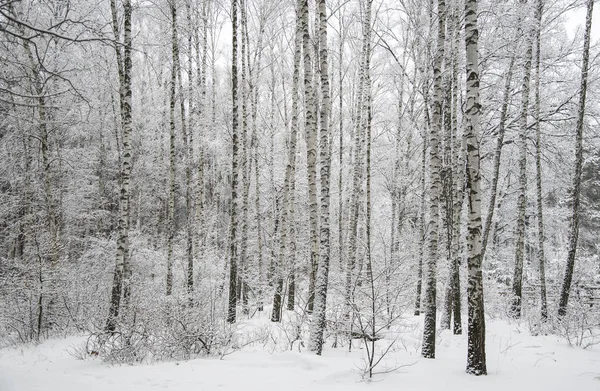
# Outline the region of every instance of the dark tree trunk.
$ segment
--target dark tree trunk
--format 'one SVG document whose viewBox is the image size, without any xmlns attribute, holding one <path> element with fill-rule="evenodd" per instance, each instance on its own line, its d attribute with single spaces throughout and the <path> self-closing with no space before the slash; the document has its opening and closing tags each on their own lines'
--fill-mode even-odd
<svg viewBox="0 0 600 391">
<path fill-rule="evenodd" d="M 230 270 L 229 281 L 228 310 L 227 321 L 230 323 L 236 323 L 237 295 L 237 263 L 238 259 L 237 248 L 237 227 L 238 223 L 237 212 L 238 196 L 237 192 L 238 182 L 238 126 L 239 121 L 238 114 L 238 94 L 237 81 L 238 77 L 237 62 L 237 17 L 238 7 L 237 0 L 232 0 L 231 14 L 232 20 L 232 103 L 232 140 L 233 148 L 232 153 L 231 208 L 230 212 L 229 253 Z"/>
<path fill-rule="evenodd" d="M 586 25 L 585 30 L 583 55 L 581 73 L 581 80 L 576 129 L 575 150 L 575 169 L 573 180 L 571 214 L 567 261 L 566 266 L 559 304 L 558 315 L 562 316 L 566 315 L 573 274 L 579 231 L 580 197 L 581 182 L 583 159 L 583 150 L 582 146 L 587 87 L 589 63 L 590 37 L 591 31 L 594 0 L 587 0 L 587 6 Z"/>
</svg>

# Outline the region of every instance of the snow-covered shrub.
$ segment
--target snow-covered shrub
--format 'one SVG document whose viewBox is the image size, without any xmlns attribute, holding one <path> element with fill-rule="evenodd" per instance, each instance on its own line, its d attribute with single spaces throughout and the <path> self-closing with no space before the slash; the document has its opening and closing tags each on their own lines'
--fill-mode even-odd
<svg viewBox="0 0 600 391">
<path fill-rule="evenodd" d="M 66 256 L 60 258 L 54 263 L 42 255 L 38 256 L 33 252 L 25 252 L 22 258 L 9 258 L 0 260 L 0 298 L 0 339 L 5 344 L 39 341 L 50 336 L 62 336 L 75 332 L 93 329 L 104 319 L 108 302 L 102 298 L 108 298 L 111 276 L 110 269 L 114 262 L 113 254 L 114 242 L 111 238 L 101 238 L 89 237 L 83 245 L 81 258 L 73 259 Z"/>
<path fill-rule="evenodd" d="M 570 346 L 576 346 L 585 349 L 600 344 L 600 311 L 597 303 L 595 307 L 584 300 L 580 300 L 577 296 L 577 289 L 574 296 L 570 301 L 566 315 L 562 317 L 551 317 L 552 321 L 551 325 L 554 333 L 566 340 Z"/>
<path fill-rule="evenodd" d="M 156 276 L 163 276 L 166 269 L 166 258 L 164 252 L 154 249 L 143 235 L 135 235 L 132 240 L 131 261 L 133 269 L 133 278 L 131 282 L 131 296 L 128 301 L 122 300 L 117 329 L 112 333 L 104 333 L 104 323 L 98 324 L 92 332 L 88 353 L 95 352 L 105 361 L 111 363 L 138 363 L 155 361 L 184 360 L 200 356 L 212 355 L 219 356 L 243 343 L 236 334 L 236 327 L 226 323 L 226 303 L 223 299 L 224 288 L 219 275 L 222 266 L 216 258 L 211 264 L 211 258 L 215 254 L 205 254 L 206 259 L 200 265 L 200 270 L 194 285 L 194 290 L 189 292 L 185 284 L 184 243 L 177 241 L 174 251 L 174 282 L 172 295 L 165 296 L 165 280 Z M 107 293 L 103 298 L 109 298 Z"/>
</svg>

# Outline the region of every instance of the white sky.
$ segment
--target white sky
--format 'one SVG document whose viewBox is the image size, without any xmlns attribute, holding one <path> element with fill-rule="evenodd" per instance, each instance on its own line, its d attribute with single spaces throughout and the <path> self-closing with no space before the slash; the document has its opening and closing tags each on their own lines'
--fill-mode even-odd
<svg viewBox="0 0 600 391">
<path fill-rule="evenodd" d="M 573 11 L 571 11 L 568 20 L 567 30 L 571 38 L 572 38 L 575 32 L 578 28 L 583 30 L 585 22 L 586 12 L 585 6 Z M 600 38 L 600 3 L 595 6 L 593 11 L 592 26 L 592 43 Z"/>
</svg>

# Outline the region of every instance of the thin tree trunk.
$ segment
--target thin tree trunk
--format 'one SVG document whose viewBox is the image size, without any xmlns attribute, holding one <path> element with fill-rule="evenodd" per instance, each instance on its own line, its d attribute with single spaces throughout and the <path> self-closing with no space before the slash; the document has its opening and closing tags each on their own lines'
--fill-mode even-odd
<svg viewBox="0 0 600 391">
<path fill-rule="evenodd" d="M 238 279 L 238 300 L 242 299 L 243 314 L 248 314 L 248 253 L 247 249 L 248 245 L 249 196 L 250 182 L 248 158 L 248 101 L 250 96 L 248 85 L 248 70 L 247 53 L 249 50 L 245 32 L 247 28 L 246 23 L 246 4 L 245 0 L 240 0 L 241 22 L 241 78 L 240 82 L 241 86 L 242 116 L 240 144 L 241 144 L 241 161 L 240 168 L 241 174 L 242 200 L 241 207 L 242 213 L 241 220 L 240 261 Z"/>
<path fill-rule="evenodd" d="M 257 288 L 257 305 L 258 311 L 263 311 L 263 276 L 264 272 L 263 261 L 262 223 L 260 190 L 260 181 L 259 158 L 259 149 L 256 125 L 256 117 L 254 117 L 253 133 L 252 142 L 254 151 L 255 185 L 255 208 L 257 228 L 257 242 L 258 252 L 257 257 L 258 275 L 256 280 Z"/>
<path fill-rule="evenodd" d="M 277 251 L 279 250 L 278 246 L 280 242 L 277 241 L 277 228 L 279 219 L 277 197 L 278 197 L 276 187 L 274 176 L 275 123 L 276 100 L 275 98 L 277 81 L 275 75 L 275 62 L 273 59 L 274 45 L 270 42 L 270 66 L 269 64 L 271 81 L 270 92 L 270 101 L 271 105 L 269 113 L 269 140 L 268 167 L 268 174 L 270 186 L 270 192 L 271 216 L 273 229 L 271 235 L 269 264 L 266 270 L 266 285 L 271 288 L 274 284 L 274 270 L 278 255 Z"/>
<path fill-rule="evenodd" d="M 454 243 L 457 238 L 454 230 L 455 226 L 454 222 L 455 216 L 454 209 L 455 195 L 455 165 L 457 158 L 453 154 L 453 139 L 452 114 L 453 88 L 454 81 L 451 72 L 444 77 L 443 88 L 445 92 L 443 100 L 443 120 L 444 148 L 443 157 L 442 180 L 443 219 L 445 228 L 446 238 L 446 250 L 448 269 L 448 275 L 446 287 L 444 294 L 444 301 L 440 324 L 440 329 L 450 329 L 453 309 L 454 289 L 454 275 L 455 263 L 458 259 L 453 256 Z M 455 24 L 452 19 L 452 12 L 449 12 L 448 19 L 448 34 L 452 38 L 450 51 L 447 54 L 446 60 L 448 64 L 452 64 L 452 70 L 454 70 L 454 57 L 457 56 L 454 44 L 454 30 Z"/>
<path fill-rule="evenodd" d="M 230 269 L 229 284 L 228 307 L 228 314 L 227 319 L 228 323 L 236 323 L 237 293 L 237 229 L 238 221 L 237 216 L 238 196 L 237 192 L 238 182 L 238 106 L 238 94 L 237 81 L 238 77 L 237 62 L 237 7 L 238 9 L 237 0 L 232 0 L 231 4 L 232 28 L 232 68 L 231 72 L 232 78 L 232 142 L 233 146 L 232 155 L 231 205 L 230 214 L 229 241 L 229 253 Z"/>
<path fill-rule="evenodd" d="M 468 256 L 467 260 L 468 274 L 468 340 L 466 372 L 475 375 L 487 375 L 485 345 L 485 323 L 481 249 L 482 251 L 481 234 L 481 226 L 480 160 L 478 139 L 480 135 L 479 69 L 477 11 L 477 0 L 465 0 L 465 37 L 466 59 L 466 96 L 465 115 L 466 125 L 465 130 L 467 141 L 467 176 L 466 181 L 468 213 L 468 227 L 467 240 Z"/>
<path fill-rule="evenodd" d="M 257 307 L 259 311 L 263 311 L 263 254 L 261 209 L 260 190 L 259 147 L 259 142 L 257 130 L 258 126 L 257 119 L 258 114 L 259 88 L 258 78 L 261 67 L 262 53 L 263 48 L 264 20 L 261 19 L 260 30 L 255 56 L 251 71 L 250 78 L 251 84 L 249 90 L 251 97 L 251 117 L 252 129 L 251 146 L 253 150 L 254 171 L 255 181 L 255 204 L 257 240 L 257 248 L 258 252 L 257 257 L 258 275 L 254 282 L 257 288 Z M 271 124 L 270 130 L 273 131 L 273 124 Z M 248 32 L 246 28 L 246 36 L 248 36 Z M 273 81 L 275 80 L 273 75 Z"/>
<path fill-rule="evenodd" d="M 202 8 L 202 38 L 201 43 L 197 34 L 199 29 L 196 27 L 195 45 L 197 65 L 197 85 L 199 94 L 196 111 L 197 122 L 199 130 L 198 143 L 198 157 L 197 162 L 198 166 L 195 205 L 196 203 L 196 236 L 195 240 L 196 246 L 196 257 L 199 261 L 203 253 L 204 237 L 204 230 L 205 174 L 204 170 L 205 166 L 204 147 L 203 143 L 207 127 L 206 102 L 207 87 L 206 85 L 208 46 L 207 32 L 208 22 L 208 2 L 204 1 Z M 200 45 L 202 48 L 202 55 L 200 55 Z"/>
<path fill-rule="evenodd" d="M 594 0 L 587 0 L 587 6 L 586 25 L 585 29 L 583 55 L 581 73 L 581 80 L 576 129 L 575 148 L 575 167 L 573 179 L 572 197 L 568 251 L 566 266 L 559 304 L 558 315 L 562 317 L 567 314 L 567 308 L 573 274 L 575 258 L 577 247 L 579 231 L 580 197 L 581 180 L 583 160 L 583 150 L 582 146 L 583 138 L 583 130 L 584 124 L 589 62 L 590 38 Z"/>
<path fill-rule="evenodd" d="M 523 264 L 525 244 L 526 216 L 527 169 L 527 139 L 530 80 L 532 57 L 532 50 L 531 33 L 522 31 L 525 35 L 525 58 L 523 66 L 523 75 L 522 90 L 521 109 L 519 125 L 520 130 L 517 142 L 519 153 L 519 183 L 517 205 L 517 219 L 515 253 L 515 263 L 513 277 L 512 288 L 513 300 L 511 308 L 512 316 L 520 319 L 522 306 L 522 294 Z M 523 22 L 527 20 L 525 16 Z"/>
<path fill-rule="evenodd" d="M 350 314 L 353 302 L 354 276 L 354 270 L 356 265 L 357 253 L 358 231 L 358 222 L 362 196 L 363 169 L 365 132 L 364 126 L 365 109 L 367 74 L 370 70 L 371 36 L 371 20 L 372 0 L 367 0 L 365 5 L 366 9 L 364 14 L 363 27 L 363 39 L 358 87 L 356 92 L 357 96 L 357 101 L 355 118 L 354 159 L 353 169 L 352 190 L 349 221 L 348 252 L 348 263 L 346 269 L 346 305 L 348 309 L 346 315 L 350 321 Z"/>
<path fill-rule="evenodd" d="M 182 79 L 184 78 L 178 51 L 176 58 L 176 62 L 178 82 L 177 88 L 179 92 L 180 106 L 181 126 L 185 160 L 185 184 L 186 220 L 185 224 L 186 232 L 186 258 L 187 262 L 186 279 L 186 289 L 189 295 L 193 292 L 193 273 L 194 269 L 193 248 L 193 231 L 194 227 L 193 223 L 192 182 L 192 156 L 193 134 L 189 125 L 189 115 L 186 115 L 185 98 Z M 188 33 L 188 61 L 189 67 L 187 70 L 189 89 L 191 88 L 192 82 L 191 53 L 191 37 Z M 188 28 L 191 28 L 191 17 L 189 8 L 189 4 L 186 0 Z M 192 106 L 191 97 L 191 93 L 188 98 L 190 99 L 189 105 Z"/>
<path fill-rule="evenodd" d="M 343 32 L 343 16 L 340 12 L 339 23 L 339 32 L 338 63 L 338 81 L 339 85 L 338 89 L 339 97 L 338 103 L 339 117 L 339 149 L 338 153 L 339 165 L 338 190 L 338 240 L 339 260 L 340 270 L 343 270 L 344 260 L 343 222 L 343 198 L 344 194 L 343 190 L 344 166 L 343 168 L 344 158 L 344 126 L 343 103 L 343 74 L 342 70 L 344 45 Z"/>
<path fill-rule="evenodd" d="M 177 10 L 175 0 L 170 1 L 172 36 L 172 60 L 170 90 L 170 120 L 170 141 L 169 180 L 168 213 L 167 254 L 166 296 L 172 295 L 173 283 L 173 244 L 175 233 L 175 186 L 176 168 L 175 121 L 176 89 L 177 76 L 180 69 L 179 62 L 179 52 L 177 32 Z"/>
<path fill-rule="evenodd" d="M 494 214 L 496 206 L 497 192 L 497 188 L 499 177 L 502 150 L 504 143 L 504 138 L 505 134 L 508 109 L 508 105 L 511 95 L 511 83 L 516 55 L 512 54 L 509 63 L 505 78 L 505 82 L 502 101 L 496 147 L 494 155 L 493 170 L 491 183 L 489 200 L 482 238 L 482 249 L 481 256 L 483 261 L 487 247 L 488 240 L 491 229 Z"/>
<path fill-rule="evenodd" d="M 398 253 L 400 247 L 395 245 L 400 242 L 396 240 L 396 228 L 398 225 L 396 214 L 398 205 L 398 184 L 397 184 L 400 168 L 400 152 L 401 122 L 402 98 L 403 87 L 401 82 L 400 91 L 400 96 L 398 100 L 398 113 L 395 148 L 395 159 L 392 172 L 391 195 L 391 214 L 390 237 L 390 253 L 389 262 L 387 261 L 388 257 L 385 257 L 384 271 L 385 275 L 385 290 L 386 310 L 388 318 L 392 319 L 392 313 L 390 292 L 391 274 L 392 269 L 396 263 L 396 256 Z"/>
<path fill-rule="evenodd" d="M 313 60 L 311 44 L 311 40 L 309 32 L 309 13 L 308 0 L 303 0 L 300 12 L 303 19 L 303 36 L 302 43 L 304 74 L 305 114 L 305 125 L 307 152 L 308 198 L 309 216 L 309 229 L 310 233 L 309 244 L 310 253 L 308 302 L 307 309 L 309 313 L 312 312 L 314 304 L 314 293 L 319 254 L 318 231 L 317 174 L 317 133 L 315 95 L 313 84 Z"/>
<path fill-rule="evenodd" d="M 454 188 L 453 221 L 452 254 L 452 295 L 453 333 L 456 335 L 462 334 L 461 294 L 460 273 L 460 267 L 462 256 L 460 238 L 462 237 L 461 232 L 461 224 L 464 199 L 466 140 L 464 131 L 461 137 L 458 136 L 458 112 L 459 100 L 463 97 L 459 97 L 458 86 L 459 81 L 458 74 L 458 61 L 460 42 L 460 28 L 461 22 L 459 16 L 459 10 L 457 5 L 454 6 L 452 20 L 455 25 L 453 32 L 454 37 L 453 42 L 454 53 L 452 61 L 452 96 L 451 123 L 453 139 L 454 143 L 453 147 L 455 160 L 454 171 L 456 174 L 456 179 Z"/>
<path fill-rule="evenodd" d="M 327 34 L 326 0 L 318 0 L 319 25 L 320 73 L 321 88 L 320 143 L 320 168 L 321 190 L 320 221 L 320 247 L 319 262 L 315 292 L 315 302 L 310 343 L 309 348 L 320 355 L 323 347 L 323 336 L 326 325 L 326 305 L 328 289 L 330 258 L 331 253 L 330 244 L 330 176 L 331 158 L 329 145 L 331 141 L 329 131 L 330 108 L 331 104 L 330 97 Z"/>
<path fill-rule="evenodd" d="M 385 281 L 385 295 L 386 313 L 390 322 L 394 317 L 395 305 L 392 305 L 391 284 L 392 276 L 399 264 L 400 237 L 404 221 L 406 195 L 408 190 L 408 185 L 404 183 L 400 186 L 399 182 L 404 175 L 409 175 L 409 164 L 411 159 L 405 155 L 404 164 L 405 162 L 404 172 L 402 172 L 401 165 L 402 158 L 401 149 L 402 134 L 403 130 L 402 123 L 405 109 L 404 104 L 405 73 L 401 73 L 398 92 L 397 118 L 395 144 L 395 158 L 392 176 L 392 187 L 391 191 L 392 207 L 390 233 L 390 263 L 386 262 L 384 271 Z M 402 68 L 406 66 L 406 55 L 408 44 L 408 39 L 405 39 L 401 61 Z M 406 149 L 407 155 L 410 154 L 412 141 L 412 133 L 407 133 Z"/>
<path fill-rule="evenodd" d="M 438 21 L 437 50 L 433 66 L 434 80 L 434 89 L 432 124 L 429 137 L 431 178 L 430 182 L 429 229 L 429 239 L 427 267 L 426 273 L 425 310 L 422 351 L 422 356 L 426 358 L 435 358 L 436 320 L 436 297 L 438 245 L 439 213 L 440 194 L 442 184 L 440 174 L 439 139 L 442 133 L 442 102 L 443 98 L 442 83 L 442 66 L 444 55 L 446 9 L 444 0 L 438 0 Z"/>
<path fill-rule="evenodd" d="M 131 81 L 132 63 L 131 53 L 132 47 L 131 22 L 132 5 L 130 0 L 123 0 L 124 18 L 123 56 L 122 66 L 119 60 L 121 54 L 117 55 L 118 68 L 122 69 L 119 79 L 120 83 L 122 140 L 123 153 L 121 163 L 120 177 L 121 187 L 119 202 L 119 211 L 116 260 L 108 315 L 105 327 L 106 331 L 111 333 L 116 330 L 117 322 L 120 311 L 122 293 L 126 305 L 131 291 L 129 287 L 131 269 L 129 265 L 129 207 L 132 146 L 131 145 L 132 121 L 131 109 L 132 101 L 132 85 Z M 116 2 L 111 2 L 111 10 L 116 17 Z M 113 29 L 118 32 L 118 25 L 113 19 Z M 114 48 L 120 54 L 120 44 Z M 117 32 L 115 39 L 120 40 Z"/>
<path fill-rule="evenodd" d="M 371 156 L 371 136 L 372 132 L 371 125 L 372 122 L 371 89 L 369 88 L 367 97 L 368 105 L 366 131 L 367 135 L 366 156 L 366 240 L 367 273 L 367 278 L 369 282 L 370 294 L 370 323 L 371 329 L 369 330 L 371 335 L 370 348 L 367 344 L 367 349 L 370 349 L 369 360 L 369 377 L 372 378 L 373 374 L 374 361 L 375 357 L 375 347 L 377 328 L 377 304 L 375 284 L 372 261 L 371 246 Z M 368 75 L 368 85 L 371 85 L 370 75 Z"/>
<path fill-rule="evenodd" d="M 281 319 L 281 310 L 284 279 L 283 272 L 285 261 L 285 257 L 289 255 L 292 259 L 290 266 L 293 268 L 293 260 L 295 250 L 294 229 L 294 209 L 296 165 L 296 149 L 298 129 L 298 96 L 302 45 L 304 20 L 301 9 L 303 5 L 301 0 L 296 1 L 296 23 L 292 88 L 292 99 L 291 120 L 288 155 L 283 190 L 283 205 L 280 223 L 281 226 L 280 245 L 277 264 L 277 277 L 276 290 L 274 298 L 271 320 L 278 323 Z M 288 234 L 290 237 L 290 248 L 287 247 Z"/>
<path fill-rule="evenodd" d="M 535 12 L 536 30 L 535 35 L 536 52 L 535 69 L 536 78 L 535 85 L 535 119 L 536 125 L 535 129 L 536 135 L 536 152 L 535 156 L 536 162 L 536 196 L 538 224 L 538 257 L 540 286 L 541 320 L 547 319 L 547 305 L 545 273 L 544 236 L 543 211 L 542 182 L 541 150 L 540 119 L 541 100 L 540 87 L 540 78 L 541 44 L 540 40 L 541 32 L 541 21 L 543 10 L 543 0 L 537 0 Z"/>
<path fill-rule="evenodd" d="M 417 280 L 415 304 L 414 315 L 419 316 L 421 312 L 422 281 L 423 277 L 423 267 L 425 240 L 425 207 L 426 190 L 425 186 L 426 182 L 426 173 L 427 139 L 425 132 L 423 132 L 422 149 L 421 180 L 421 190 L 420 194 L 421 198 L 420 205 L 419 222 L 420 220 L 419 228 L 418 261 Z"/>
</svg>

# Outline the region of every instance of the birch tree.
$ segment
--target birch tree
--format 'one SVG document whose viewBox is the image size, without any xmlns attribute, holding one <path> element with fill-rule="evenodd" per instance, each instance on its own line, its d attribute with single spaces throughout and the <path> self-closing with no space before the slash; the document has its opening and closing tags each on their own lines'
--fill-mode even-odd
<svg viewBox="0 0 600 391">
<path fill-rule="evenodd" d="M 288 249 L 288 235 L 290 241 L 294 241 L 293 235 L 294 235 L 293 229 L 287 228 L 293 226 L 295 217 L 294 209 L 295 191 L 296 161 L 296 150 L 299 120 L 298 115 L 298 96 L 301 60 L 302 58 L 304 25 L 305 21 L 302 11 L 302 0 L 297 0 L 296 5 L 296 10 L 293 69 L 292 84 L 292 91 L 291 124 L 290 128 L 288 154 L 283 189 L 283 206 L 280 221 L 280 246 L 277 261 L 277 278 L 271 320 L 278 323 L 281 319 L 281 310 L 284 280 L 283 273 L 286 256 L 294 257 L 292 249 Z M 293 260 L 291 266 L 293 269 Z"/>
<path fill-rule="evenodd" d="M 444 54 L 446 9 L 444 0 L 438 0 L 437 5 L 438 27 L 436 52 L 433 67 L 433 101 L 432 124 L 429 135 L 430 176 L 429 233 L 428 255 L 426 273 L 426 287 L 424 300 L 425 308 L 423 339 L 421 354 L 426 358 L 435 358 L 436 320 L 437 309 L 436 304 L 437 265 L 438 251 L 439 207 L 442 182 L 440 176 L 441 162 L 439 150 L 440 137 L 442 133 L 442 69 Z"/>
<path fill-rule="evenodd" d="M 325 330 L 326 310 L 331 249 L 330 248 L 330 223 L 329 219 L 330 211 L 330 170 L 331 164 L 329 127 L 330 109 L 331 104 L 330 99 L 328 56 L 327 29 L 326 0 L 319 0 L 318 4 L 320 64 L 321 103 L 320 126 L 320 164 L 321 194 L 320 217 L 320 248 L 319 261 L 315 291 L 315 301 L 310 344 L 309 348 L 320 355 L 323 347 L 323 335 Z"/>
<path fill-rule="evenodd" d="M 231 201 L 229 235 L 229 254 L 230 272 L 229 276 L 228 309 L 227 321 L 230 323 L 236 323 L 237 293 L 237 265 L 238 261 L 237 244 L 237 234 L 238 216 L 237 218 L 238 196 L 237 190 L 238 184 L 238 128 L 239 124 L 238 111 L 239 106 L 238 97 L 238 84 L 237 56 L 238 38 L 237 19 L 238 7 L 237 0 L 232 0 L 231 5 L 232 33 L 232 54 L 231 77 L 232 111 L 232 160 L 231 183 Z"/>
<path fill-rule="evenodd" d="M 242 299 L 243 313 L 247 314 L 248 274 L 247 262 L 248 254 L 247 248 L 248 244 L 249 195 L 250 183 L 248 157 L 248 104 L 249 99 L 248 76 L 248 68 L 249 66 L 247 54 L 249 51 L 247 37 L 245 33 L 247 27 L 246 4 L 245 0 L 240 0 L 241 34 L 241 50 L 240 54 L 241 64 L 240 84 L 241 88 L 241 132 L 240 136 L 241 154 L 240 170 L 241 174 L 241 230 L 239 250 L 240 250 L 240 259 L 237 292 L 238 300 Z"/>
<path fill-rule="evenodd" d="M 116 331 L 118 319 L 121 308 L 121 299 L 124 294 L 125 305 L 129 296 L 129 286 L 131 275 L 131 268 L 129 264 L 129 206 L 132 157 L 131 135 L 132 131 L 132 84 L 131 80 L 132 74 L 132 60 L 131 56 L 132 48 L 131 17 L 132 5 L 130 0 L 123 0 L 123 19 L 124 23 L 122 47 L 122 58 L 120 44 L 115 46 L 117 54 L 117 66 L 119 70 L 119 91 L 122 127 L 122 148 L 123 152 L 121 161 L 120 176 L 121 187 L 120 192 L 116 260 L 111 292 L 109 311 L 105 327 L 105 331 L 112 333 Z M 111 9 L 114 35 L 118 41 L 120 36 L 117 20 L 116 0 L 111 0 Z"/>
<path fill-rule="evenodd" d="M 357 89 L 354 144 L 354 155 L 352 185 L 349 222 L 348 247 L 348 260 L 346 268 L 346 296 L 345 294 L 346 305 L 351 308 L 353 301 L 354 270 L 356 266 L 358 229 L 358 224 L 362 195 L 362 188 L 364 171 L 365 147 L 365 119 L 366 115 L 365 108 L 367 104 L 366 100 L 367 82 L 367 74 L 370 70 L 371 36 L 371 24 L 372 0 L 367 0 L 362 25 L 363 40 L 362 45 Z M 348 309 L 347 316 L 350 316 L 350 309 Z"/>
<path fill-rule="evenodd" d="M 300 12 L 303 19 L 303 32 L 302 49 L 303 55 L 304 77 L 305 117 L 305 126 L 307 153 L 308 196 L 310 244 L 309 282 L 308 301 L 307 310 L 312 313 L 314 304 L 314 292 L 319 258 L 318 227 L 317 177 L 317 126 L 315 97 L 315 93 L 313 87 L 313 59 L 309 29 L 309 13 L 308 0 L 303 0 Z"/>
<path fill-rule="evenodd" d="M 176 229 L 175 224 L 175 191 L 176 185 L 175 181 L 176 177 L 176 129 L 175 109 L 177 97 L 176 90 L 180 92 L 181 123 L 186 153 L 188 144 L 187 138 L 184 103 L 183 101 L 181 77 L 181 67 L 179 57 L 179 49 L 177 23 L 177 7 L 176 0 L 170 0 L 171 24 L 171 30 L 172 34 L 171 41 L 172 56 L 171 77 L 169 88 L 170 93 L 169 116 L 169 157 L 169 184 L 168 211 L 167 264 L 166 287 L 166 296 L 172 295 L 173 283 L 173 243 Z M 190 195 L 189 190 L 186 194 L 186 204 L 190 201 Z M 192 173 L 186 171 L 186 176 L 189 187 L 190 181 L 188 174 Z M 188 256 L 192 256 L 191 249 L 189 249 Z M 192 243 L 188 241 L 188 246 Z M 191 236 L 187 238 L 191 240 Z"/>
<path fill-rule="evenodd" d="M 467 176 L 466 181 L 468 213 L 467 239 L 468 299 L 468 340 L 466 372 L 475 375 L 487 375 L 485 344 L 485 324 L 482 268 L 481 224 L 480 161 L 479 149 L 480 125 L 479 76 L 478 29 L 477 0 L 465 0 L 465 40 L 466 62 L 466 96 L 465 115 L 466 125 L 465 130 L 467 141 Z"/>
<path fill-rule="evenodd" d="M 545 270 L 544 233 L 543 206 L 542 185 L 541 146 L 541 126 L 540 122 L 541 100 L 540 84 L 541 40 L 541 22 L 543 10 L 543 0 L 537 0 L 535 6 L 535 43 L 536 47 L 535 68 L 535 105 L 534 109 L 535 125 L 535 154 L 536 176 L 536 197 L 537 211 L 538 245 L 538 256 L 540 288 L 540 313 L 542 321 L 547 318 L 547 300 Z"/>
<path fill-rule="evenodd" d="M 460 26 L 457 7 L 452 7 L 449 17 L 448 29 L 451 33 L 451 51 L 448 62 L 451 67 L 446 94 L 445 113 L 446 130 L 445 149 L 445 165 L 444 198 L 446 202 L 445 209 L 445 219 L 447 234 L 447 249 L 449 264 L 449 270 L 448 281 L 445 294 L 444 308 L 440 324 L 441 328 L 449 329 L 453 314 L 453 334 L 462 334 L 460 291 L 460 276 L 459 269 L 461 257 L 460 246 L 460 237 L 462 208 L 464 196 L 463 188 L 464 184 L 464 137 L 458 137 L 458 91 L 457 87 L 458 79 L 458 58 Z"/>
<path fill-rule="evenodd" d="M 200 28 L 195 28 L 194 41 L 196 57 L 196 86 L 197 92 L 196 97 L 197 101 L 193 111 L 192 117 L 195 118 L 194 124 L 198 125 L 198 129 L 197 168 L 197 172 L 195 202 L 195 220 L 196 228 L 195 232 L 196 236 L 195 240 L 196 246 L 196 258 L 200 260 L 202 253 L 203 245 L 204 221 L 204 201 L 205 173 L 204 169 L 205 163 L 205 149 L 204 142 L 208 122 L 207 97 L 208 37 L 208 24 L 209 2 L 204 1 L 201 9 L 202 31 L 201 39 L 198 35 Z M 188 275 L 188 279 L 193 277 Z"/>
<path fill-rule="evenodd" d="M 517 206 L 517 218 L 515 252 L 515 261 L 512 286 L 513 301 L 511 307 L 512 315 L 516 318 L 520 318 L 521 314 L 523 267 L 523 263 L 525 247 L 526 211 L 527 202 L 526 198 L 527 186 L 527 144 L 530 80 L 532 57 L 532 49 L 531 34 L 530 30 L 520 29 L 524 35 L 525 55 L 523 65 L 523 75 L 521 91 L 521 108 L 519 120 L 519 135 L 517 142 L 519 153 L 518 168 L 519 166 L 519 182 Z M 524 15 L 522 22 L 524 26 L 528 26 L 528 20 L 527 15 Z M 523 3 L 523 11 L 529 13 L 525 3 Z"/>
</svg>

